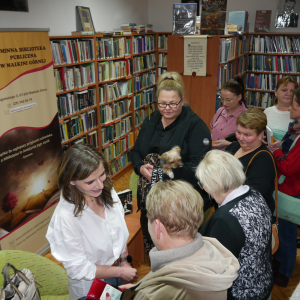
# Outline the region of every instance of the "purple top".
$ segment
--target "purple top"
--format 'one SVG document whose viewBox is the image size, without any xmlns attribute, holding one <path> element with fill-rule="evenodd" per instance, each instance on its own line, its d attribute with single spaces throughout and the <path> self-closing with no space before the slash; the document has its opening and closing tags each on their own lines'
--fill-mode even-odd
<svg viewBox="0 0 300 300">
<path fill-rule="evenodd" d="M 217 111 L 212 120 L 210 124 L 212 141 L 220 140 L 224 139 L 227 135 L 234 133 L 236 130 L 237 125 L 236 124 L 236 120 L 239 114 L 246 110 L 248 110 L 247 109 L 242 101 L 240 106 L 232 115 L 228 116 L 228 112 L 224 107 L 220 107 Z M 217 121 L 216 122 L 217 117 L 218 119 Z M 220 115 L 219 119 L 218 117 Z"/>
</svg>

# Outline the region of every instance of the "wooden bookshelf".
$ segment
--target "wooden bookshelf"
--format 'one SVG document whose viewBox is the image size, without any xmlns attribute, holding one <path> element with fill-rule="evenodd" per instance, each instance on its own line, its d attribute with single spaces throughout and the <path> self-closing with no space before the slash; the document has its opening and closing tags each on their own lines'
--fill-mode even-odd
<svg viewBox="0 0 300 300">
<path fill-rule="evenodd" d="M 111 157 L 106 157 L 111 167 L 115 167 L 112 177 L 115 181 L 132 167 L 130 153 L 142 122 L 155 108 L 154 102 L 156 91 L 157 69 L 157 33 L 145 33 L 120 36 L 89 35 L 85 36 L 51 36 L 49 42 L 64 45 L 64 50 L 70 53 L 63 53 L 61 48 L 60 52 L 53 53 L 54 71 L 60 75 L 63 70 L 70 70 L 78 69 L 77 73 L 82 75 L 81 70 L 88 64 L 94 71 L 93 82 L 89 82 L 84 86 L 72 87 L 66 89 L 67 83 L 62 84 L 63 88 L 57 90 L 58 104 L 62 96 L 66 106 L 71 104 L 74 109 L 73 98 L 75 94 L 90 89 L 94 89 L 95 99 L 92 105 L 71 110 L 60 117 L 60 126 L 72 119 L 76 119 L 92 110 L 96 111 L 96 126 L 73 136 L 66 140 L 62 140 L 62 146 L 66 149 L 73 144 L 79 142 L 91 142 L 90 135 L 95 135 L 99 151 L 104 153 L 120 145 L 120 151 Z M 102 142 L 103 138 L 102 133 L 118 127 L 106 128 L 110 126 L 119 126 L 121 121 L 127 124 L 131 117 L 131 127 L 129 131 L 123 132 L 119 136 L 112 138 L 108 141 Z M 117 65 L 122 67 L 121 72 L 126 68 L 126 74 L 114 77 L 103 77 L 106 79 L 100 81 L 99 72 L 106 71 Z M 110 101 L 101 101 L 100 97 L 106 88 L 113 85 L 110 89 L 116 89 Z M 127 82 L 128 89 L 126 95 L 116 93 L 121 82 Z M 94 56 L 87 60 L 79 61 L 83 50 Z M 112 118 L 103 123 L 103 114 L 105 109 L 112 114 Z M 124 113 L 120 115 L 115 115 L 114 108 L 124 107 Z M 121 163 L 116 161 L 122 157 L 128 163 L 121 168 Z M 137 106 L 135 103 L 139 97 L 144 97 Z M 113 46 L 113 50 L 102 48 L 105 46 Z M 107 51 L 105 57 L 101 57 L 101 51 Z M 124 44 L 124 48 L 122 54 L 119 46 Z M 58 62 L 55 56 L 59 56 L 60 62 Z M 120 72 L 119 67 L 113 71 Z M 138 67 L 134 71 L 134 63 Z M 82 47 L 85 43 L 90 46 Z M 105 63 L 108 65 L 105 70 Z M 111 55 L 114 51 L 116 55 Z M 62 80 L 71 80 L 66 78 Z M 126 149 L 122 146 L 126 145 Z"/>
</svg>

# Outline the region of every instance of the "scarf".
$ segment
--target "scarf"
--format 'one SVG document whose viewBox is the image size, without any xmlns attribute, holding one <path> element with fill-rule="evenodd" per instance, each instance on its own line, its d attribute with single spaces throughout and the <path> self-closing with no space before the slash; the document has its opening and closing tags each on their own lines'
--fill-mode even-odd
<svg viewBox="0 0 300 300">
<path fill-rule="evenodd" d="M 299 136 L 300 132 L 300 123 L 297 123 L 297 121 L 294 121 L 289 124 L 288 130 L 284 137 L 283 137 L 280 147 L 285 155 L 280 158 L 280 160 L 285 159 L 289 152 L 291 146 L 296 138 Z"/>
</svg>

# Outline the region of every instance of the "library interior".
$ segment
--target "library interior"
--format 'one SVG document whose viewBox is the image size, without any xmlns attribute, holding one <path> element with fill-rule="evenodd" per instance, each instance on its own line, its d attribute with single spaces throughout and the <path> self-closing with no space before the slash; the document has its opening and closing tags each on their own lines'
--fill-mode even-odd
<svg viewBox="0 0 300 300">
<path fill-rule="evenodd" d="M 0 284 L 3 299 L 109 299 L 230 299 L 269 300 L 300 299 L 300 160 L 298 156 L 300 129 L 300 37 L 299 28 L 300 0 L 197 0 L 193 1 L 151 0 L 79 1 L 13 0 L 0 2 L 0 111 L 0 168 L 1 172 L 0 205 Z"/>
</svg>

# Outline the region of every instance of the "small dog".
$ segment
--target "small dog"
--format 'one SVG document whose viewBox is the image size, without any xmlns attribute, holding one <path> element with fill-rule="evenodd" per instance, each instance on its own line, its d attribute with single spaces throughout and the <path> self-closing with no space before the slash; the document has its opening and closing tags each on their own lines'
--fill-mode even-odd
<svg viewBox="0 0 300 300">
<path fill-rule="evenodd" d="M 182 161 L 181 160 L 181 154 L 180 156 L 181 148 L 178 146 L 174 146 L 172 149 L 164 153 L 160 156 L 158 158 L 160 159 L 160 163 L 163 171 L 163 173 L 167 174 L 172 180 L 174 178 L 174 174 L 172 170 L 172 168 L 174 169 L 178 167 L 182 167 L 183 165 Z"/>
</svg>

